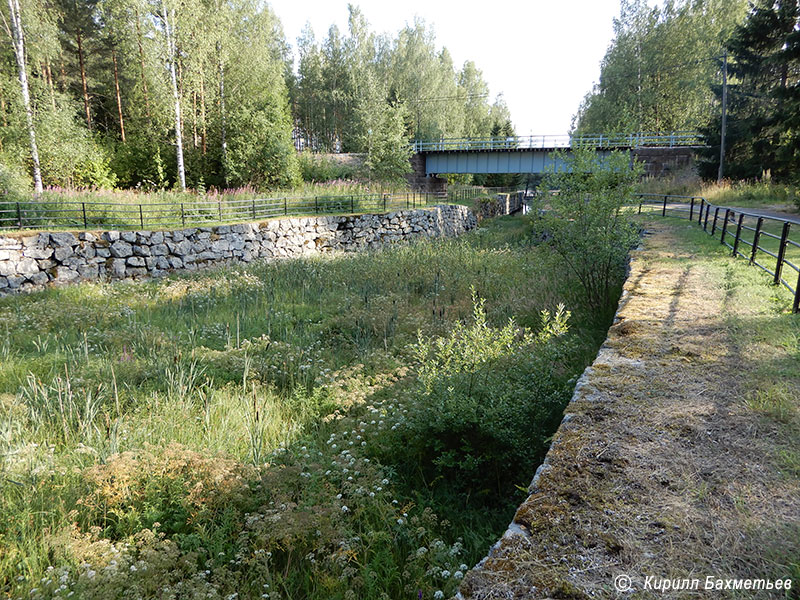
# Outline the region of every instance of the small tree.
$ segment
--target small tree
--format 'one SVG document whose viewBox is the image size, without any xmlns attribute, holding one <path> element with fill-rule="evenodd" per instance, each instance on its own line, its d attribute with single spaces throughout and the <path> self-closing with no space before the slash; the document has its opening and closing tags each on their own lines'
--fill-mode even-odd
<svg viewBox="0 0 800 600">
<path fill-rule="evenodd" d="M 558 151 L 556 163 L 564 163 L 564 168 L 545 174 L 534 208 L 536 227 L 547 242 L 564 260 L 566 267 L 574 273 L 582 286 L 587 304 L 595 311 L 602 313 L 612 310 L 617 289 L 623 278 L 628 252 L 637 239 L 637 228 L 623 215 L 623 207 L 630 203 L 634 186 L 642 172 L 641 164 L 631 163 L 629 153 L 615 152 L 605 155 L 590 149 L 575 148 L 569 153 Z"/>
<path fill-rule="evenodd" d="M 411 169 L 409 160 L 412 153 L 405 127 L 406 110 L 404 105 L 384 106 L 376 120 L 376 127 L 368 132 L 368 149 L 366 163 L 372 178 L 382 181 L 391 182 L 402 182 Z"/>
</svg>

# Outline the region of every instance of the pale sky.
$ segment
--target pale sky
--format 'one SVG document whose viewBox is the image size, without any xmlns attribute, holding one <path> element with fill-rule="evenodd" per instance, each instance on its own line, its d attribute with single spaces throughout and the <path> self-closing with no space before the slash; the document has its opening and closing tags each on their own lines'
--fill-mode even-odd
<svg viewBox="0 0 800 600">
<path fill-rule="evenodd" d="M 566 134 L 581 100 L 599 78 L 601 61 L 613 37 L 612 20 L 619 14 L 619 0 L 356 0 L 352 0 L 361 9 L 374 32 L 394 34 L 418 15 L 435 28 L 437 47 L 447 46 L 458 69 L 467 60 L 473 60 L 482 71 L 490 89 L 490 102 L 499 93 L 503 94 L 511 112 L 517 135 Z M 267 0 L 282 22 L 287 41 L 295 48 L 297 38 L 306 22 L 311 22 L 318 42 L 324 39 L 330 26 L 335 23 L 343 33 L 347 30 L 347 0 Z"/>
</svg>

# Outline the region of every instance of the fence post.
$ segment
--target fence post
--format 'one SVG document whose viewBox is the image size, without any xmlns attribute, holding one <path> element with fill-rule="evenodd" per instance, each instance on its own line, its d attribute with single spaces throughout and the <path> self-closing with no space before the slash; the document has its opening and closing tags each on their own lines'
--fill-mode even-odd
<svg viewBox="0 0 800 600">
<path fill-rule="evenodd" d="M 185 213 L 184 204 L 182 201 L 181 206 L 181 216 L 182 226 L 185 228 L 186 223 L 185 218 Z"/>
<path fill-rule="evenodd" d="M 730 209 L 726 209 L 723 226 L 721 234 L 721 244 L 725 244 L 725 234 L 726 236 L 728 222 L 731 211 Z"/>
<path fill-rule="evenodd" d="M 318 196 L 316 196 L 314 197 L 315 205 L 315 214 L 318 214 L 319 210 L 318 203 Z"/>
<path fill-rule="evenodd" d="M 749 261 L 750 265 L 754 264 L 759 244 L 761 231 L 764 219 L 763 217 L 759 217 L 757 222 L 756 229 L 754 235 L 753 244 Z"/>
<path fill-rule="evenodd" d="M 406 208 L 408 209 L 410 207 L 409 198 L 409 194 L 407 191 L 406 196 Z"/>
<path fill-rule="evenodd" d="M 784 259 L 788 236 L 791 224 L 789 221 L 785 221 L 784 223 L 780 241 L 777 254 L 777 259 L 773 283 L 778 286 L 781 282 L 781 272 Z"/>
<path fill-rule="evenodd" d="M 351 195 L 351 213 L 355 212 L 354 209 L 354 195 Z"/>
<path fill-rule="evenodd" d="M 737 225 L 736 234 L 733 246 L 732 252 L 732 256 L 736 259 L 738 252 L 738 247 L 741 235 L 741 232 L 744 215 L 743 213 L 740 213 Z"/>
<path fill-rule="evenodd" d="M 87 214 L 86 211 L 85 202 L 82 202 L 82 210 L 84 226 L 84 230 L 88 228 Z"/>
<path fill-rule="evenodd" d="M 288 199 L 286 198 L 284 198 L 284 210 L 285 216 L 288 216 Z"/>
<path fill-rule="evenodd" d="M 640 199 L 638 207 L 638 214 L 641 214 L 643 201 L 643 196 L 640 195 L 639 198 Z"/>
<path fill-rule="evenodd" d="M 222 199 L 218 199 L 218 212 L 219 220 L 221 223 L 222 219 L 221 200 Z"/>
<path fill-rule="evenodd" d="M 711 235 L 712 237 L 714 236 L 717 224 L 718 216 L 720 208 L 716 206 L 715 212 L 714 221 L 713 219 Z"/>
<path fill-rule="evenodd" d="M 140 218 L 140 225 L 142 229 L 144 229 L 144 225 L 143 212 L 142 204 L 140 202 L 139 206 Z"/>
<path fill-rule="evenodd" d="M 384 214 L 386 212 L 387 204 L 387 195 L 389 194 L 383 194 L 383 210 Z"/>
<path fill-rule="evenodd" d="M 256 218 L 256 202 L 255 197 L 252 201 L 252 217 L 254 221 Z"/>
<path fill-rule="evenodd" d="M 662 216 L 666 216 L 667 201 L 668 197 L 666 194 L 664 197 L 662 212 Z"/>
<path fill-rule="evenodd" d="M 708 229 L 707 228 L 710 210 L 710 208 L 711 208 L 709 204 L 706 204 L 705 218 L 703 224 L 703 228 L 707 233 Z"/>
<path fill-rule="evenodd" d="M 797 313 L 800 312 L 800 273 L 799 271 L 797 283 L 795 289 L 795 295 L 793 303 L 793 313 Z"/>
<path fill-rule="evenodd" d="M 691 199 L 690 206 L 690 211 L 689 220 L 693 222 L 694 207 L 695 203 L 695 199 L 693 196 Z"/>
<path fill-rule="evenodd" d="M 22 230 L 22 225 L 21 212 L 20 203 L 16 202 L 17 216 L 18 224 L 18 228 Z"/>
</svg>

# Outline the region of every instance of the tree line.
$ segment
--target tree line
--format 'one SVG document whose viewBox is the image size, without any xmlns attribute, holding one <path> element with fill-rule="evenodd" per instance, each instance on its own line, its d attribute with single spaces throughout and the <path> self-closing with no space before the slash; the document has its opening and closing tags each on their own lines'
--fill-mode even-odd
<svg viewBox="0 0 800 600">
<path fill-rule="evenodd" d="M 577 133 L 694 130 L 705 134 L 709 147 L 701 153 L 700 174 L 709 178 L 716 177 L 719 165 L 721 130 L 722 71 L 727 63 L 728 120 L 725 175 L 732 178 L 750 179 L 769 174 L 782 179 L 795 178 L 800 157 L 800 139 L 796 134 L 800 112 L 800 2 L 794 0 L 668 0 L 660 7 L 650 6 L 646 0 L 622 0 L 620 15 L 614 22 L 614 37 L 602 62 L 600 80 L 583 100 L 572 124 Z"/>
<path fill-rule="evenodd" d="M 358 7 L 350 6 L 347 32 L 333 26 L 319 44 L 309 26 L 298 39 L 299 61 L 297 71 L 279 19 L 269 6 L 253 0 L 9 0 L 0 9 L 6 43 L 0 47 L 0 178 L 33 183 L 37 186 L 207 189 L 250 185 L 260 188 L 293 187 L 301 181 L 296 150 L 366 152 L 371 174 L 378 178 L 396 178 L 404 168 L 407 140 L 414 136 L 432 138 L 513 133 L 508 109 L 501 97 L 491 103 L 486 82 L 473 61 L 456 68 L 448 51 L 437 47 L 433 28 L 418 19 L 393 36 L 374 34 Z"/>
</svg>

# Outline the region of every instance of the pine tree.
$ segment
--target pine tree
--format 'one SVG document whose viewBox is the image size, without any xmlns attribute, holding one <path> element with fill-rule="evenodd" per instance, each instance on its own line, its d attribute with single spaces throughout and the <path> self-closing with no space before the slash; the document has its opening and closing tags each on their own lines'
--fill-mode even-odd
<svg viewBox="0 0 800 600">
<path fill-rule="evenodd" d="M 800 139 L 796 133 L 800 124 L 800 4 L 797 0 L 760 0 L 751 10 L 746 21 L 734 31 L 727 45 L 730 57 L 729 70 L 733 82 L 729 85 L 728 126 L 726 134 L 726 175 L 733 178 L 756 178 L 768 173 L 779 180 L 797 178 L 797 171 L 800 166 Z M 701 174 L 710 177 L 717 171 L 720 134 L 719 124 L 716 120 L 706 131 L 711 146 L 701 167 Z"/>
</svg>

